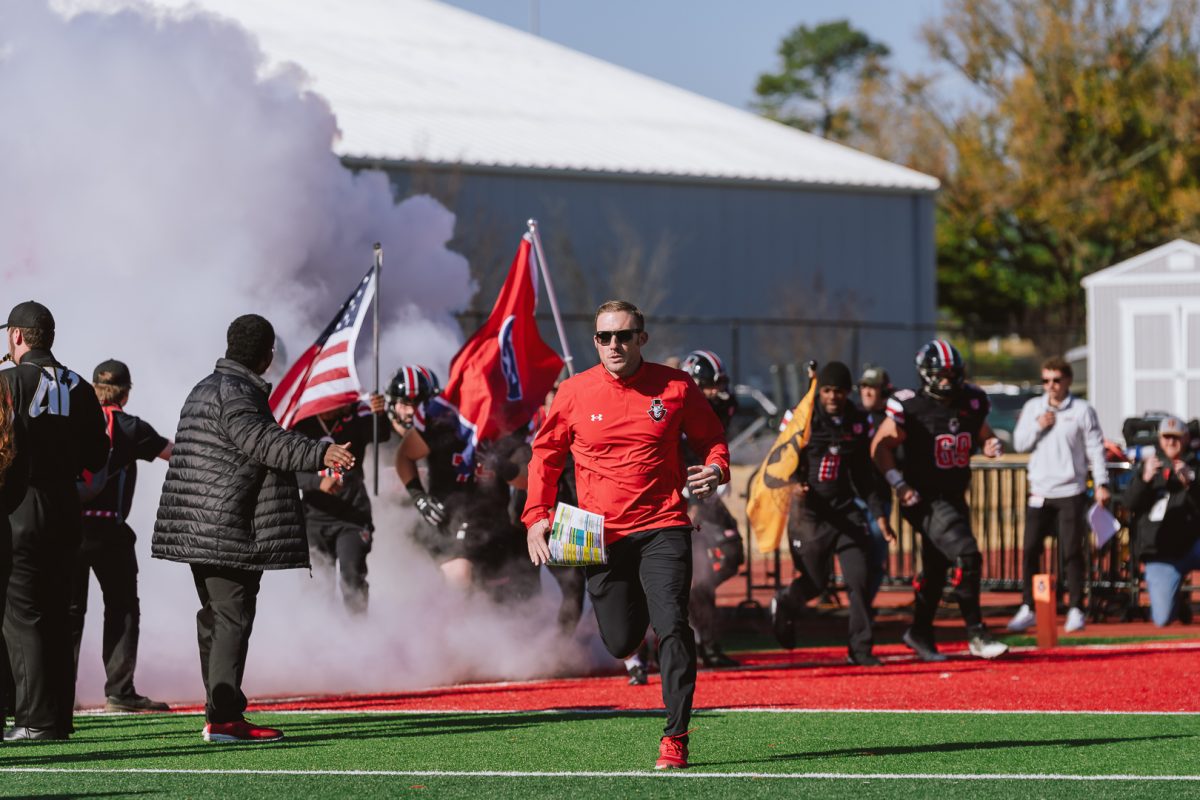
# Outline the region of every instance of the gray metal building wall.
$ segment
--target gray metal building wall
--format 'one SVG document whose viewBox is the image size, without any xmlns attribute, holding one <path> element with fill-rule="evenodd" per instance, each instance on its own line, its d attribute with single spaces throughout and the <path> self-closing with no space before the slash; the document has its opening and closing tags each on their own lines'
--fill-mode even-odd
<svg viewBox="0 0 1200 800">
<path fill-rule="evenodd" d="M 781 358 L 858 361 L 871 360 L 888 368 L 899 385 L 912 385 L 912 353 L 933 334 L 936 316 L 933 194 L 758 184 L 476 169 L 436 170 L 401 166 L 351 163 L 351 167 L 386 167 L 399 197 L 429 191 L 458 215 L 455 248 L 467 255 L 475 269 L 483 267 L 481 303 L 488 306 L 509 264 L 528 217 L 538 217 L 563 311 L 588 312 L 618 289 L 637 302 L 661 292 L 661 301 L 649 304 L 650 357 L 659 359 L 696 348 L 712 348 L 737 365 L 737 380 L 765 384 L 768 364 Z M 891 326 L 836 330 L 826 326 L 804 330 L 746 322 L 732 336 L 729 326 L 708 324 L 654 325 L 664 315 L 691 317 L 783 318 L 827 318 Z M 631 239 L 648 254 L 666 246 L 665 270 L 633 286 L 611 287 L 608 273 Z M 589 339 L 590 323 L 569 325 L 578 367 L 596 363 Z"/>
</svg>

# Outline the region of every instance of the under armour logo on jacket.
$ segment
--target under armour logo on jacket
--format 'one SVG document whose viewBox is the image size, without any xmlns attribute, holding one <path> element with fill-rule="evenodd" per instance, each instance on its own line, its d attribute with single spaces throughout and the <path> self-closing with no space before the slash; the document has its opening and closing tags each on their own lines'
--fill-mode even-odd
<svg viewBox="0 0 1200 800">
<path fill-rule="evenodd" d="M 603 421 L 603 414 L 590 414 L 590 420 L 594 422 L 595 421 Z"/>
</svg>

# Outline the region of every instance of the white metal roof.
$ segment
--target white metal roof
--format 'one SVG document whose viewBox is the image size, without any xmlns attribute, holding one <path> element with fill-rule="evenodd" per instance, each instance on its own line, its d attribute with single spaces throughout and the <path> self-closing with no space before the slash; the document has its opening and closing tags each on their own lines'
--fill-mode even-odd
<svg viewBox="0 0 1200 800">
<path fill-rule="evenodd" d="M 1104 286 L 1131 284 L 1166 283 L 1189 283 L 1200 280 L 1200 245 L 1183 239 L 1177 239 L 1114 265 L 1097 271 L 1082 279 L 1081 284 L 1088 289 Z M 1162 269 L 1147 274 L 1143 268 L 1160 261 Z"/>
<path fill-rule="evenodd" d="M 871 187 L 926 192 L 938 189 L 937 179 L 796 130 L 447 5 L 428 0 L 155 0 L 155 4 L 176 7 L 197 5 L 235 19 L 257 35 L 271 60 L 296 62 L 312 76 L 314 89 L 330 101 L 343 135 L 335 148 L 340 155 L 388 161 L 777 182 L 792 184 Z M 82 5 L 116 6 L 132 0 L 81 0 Z"/>
</svg>

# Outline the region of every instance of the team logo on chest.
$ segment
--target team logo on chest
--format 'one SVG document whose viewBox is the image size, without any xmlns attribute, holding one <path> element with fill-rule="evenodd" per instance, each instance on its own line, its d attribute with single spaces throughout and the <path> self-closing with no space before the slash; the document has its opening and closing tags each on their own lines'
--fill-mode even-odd
<svg viewBox="0 0 1200 800">
<path fill-rule="evenodd" d="M 950 418 L 948 422 L 948 428 L 951 433 L 956 433 L 959 431 L 960 425 L 958 418 Z"/>
<path fill-rule="evenodd" d="M 651 402 L 648 412 L 652 419 L 657 422 L 661 422 L 665 417 L 667 413 L 667 409 L 660 398 L 654 398 Z"/>
</svg>

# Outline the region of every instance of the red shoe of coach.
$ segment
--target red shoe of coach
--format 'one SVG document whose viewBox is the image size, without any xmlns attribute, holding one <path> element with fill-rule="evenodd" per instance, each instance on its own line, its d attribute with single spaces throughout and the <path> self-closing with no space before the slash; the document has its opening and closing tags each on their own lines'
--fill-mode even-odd
<svg viewBox="0 0 1200 800">
<path fill-rule="evenodd" d="M 676 736 L 663 736 L 660 741 L 660 753 L 655 765 L 655 770 L 674 769 L 682 769 L 688 767 L 687 733 Z"/>
<path fill-rule="evenodd" d="M 281 730 L 253 725 L 247 719 L 228 723 L 209 723 L 205 725 L 203 732 L 203 740 L 210 742 L 272 742 L 285 738 Z"/>
</svg>

